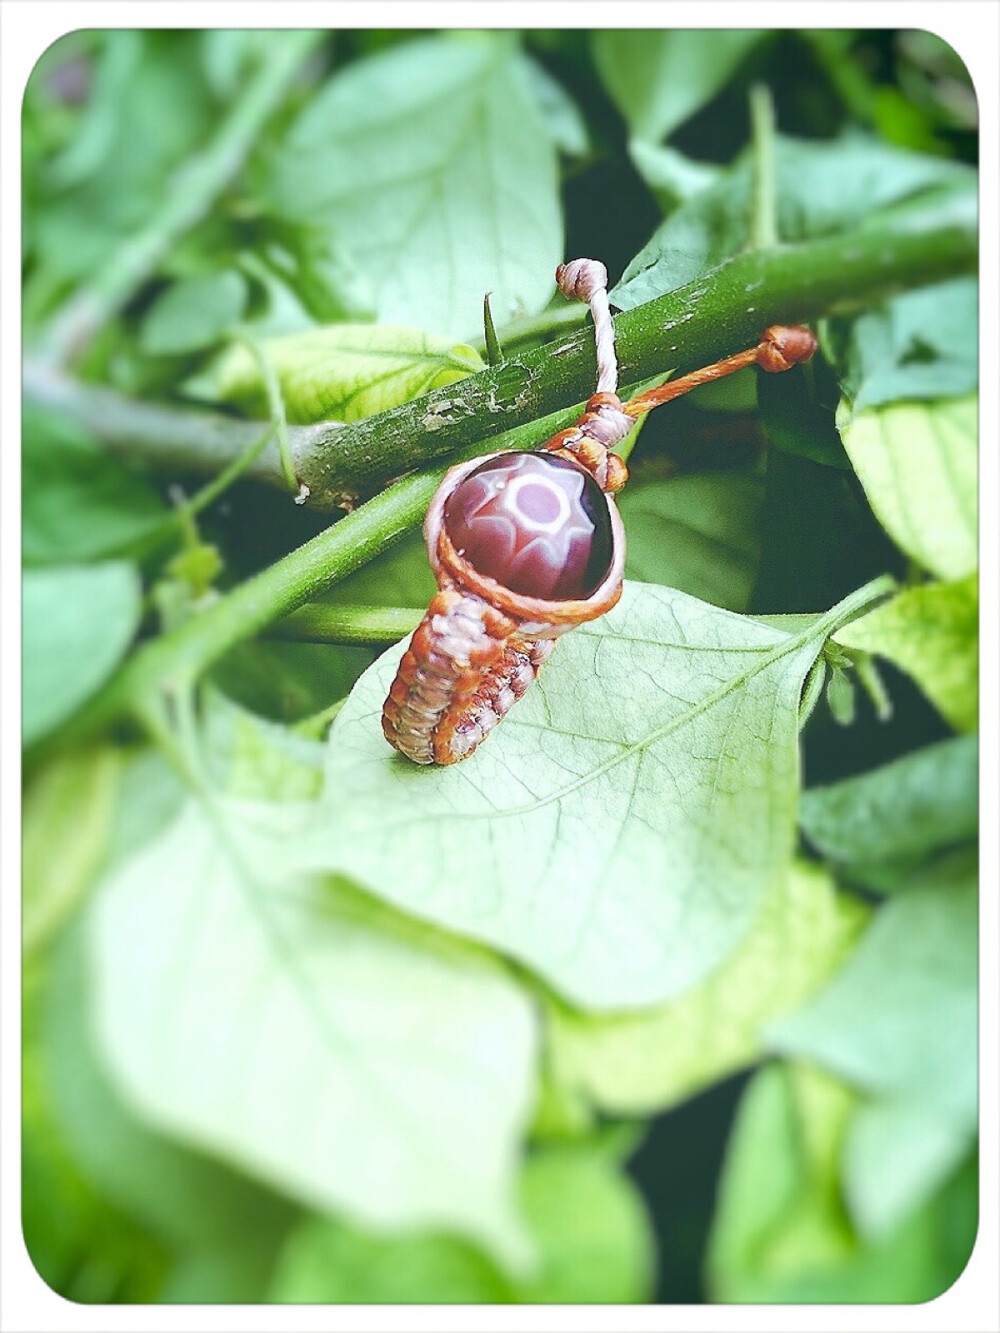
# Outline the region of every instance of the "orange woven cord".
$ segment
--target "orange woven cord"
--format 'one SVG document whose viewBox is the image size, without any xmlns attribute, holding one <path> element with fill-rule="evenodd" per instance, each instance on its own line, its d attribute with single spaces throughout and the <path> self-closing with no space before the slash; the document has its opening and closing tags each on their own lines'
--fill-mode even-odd
<svg viewBox="0 0 1000 1333">
<path fill-rule="evenodd" d="M 694 389 L 752 365 L 757 365 L 771 373 L 779 373 L 811 358 L 817 347 L 817 341 L 811 331 L 803 326 L 786 326 L 774 325 L 765 330 L 758 345 L 640 394 L 623 405 L 623 410 L 629 417 L 635 418 Z"/>
</svg>

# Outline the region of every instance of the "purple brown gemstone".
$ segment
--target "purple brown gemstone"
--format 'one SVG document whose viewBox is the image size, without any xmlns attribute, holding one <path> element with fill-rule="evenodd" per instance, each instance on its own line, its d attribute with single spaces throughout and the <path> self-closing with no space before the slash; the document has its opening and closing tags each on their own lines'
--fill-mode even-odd
<svg viewBox="0 0 1000 1333">
<path fill-rule="evenodd" d="M 478 571 L 518 594 L 552 601 L 575 600 L 589 597 L 606 578 L 613 556 L 613 538 L 607 500 L 595 481 L 575 463 L 543 453 L 512 453 L 487 461 L 462 480 L 444 504 L 444 526 L 456 551 Z"/>
</svg>

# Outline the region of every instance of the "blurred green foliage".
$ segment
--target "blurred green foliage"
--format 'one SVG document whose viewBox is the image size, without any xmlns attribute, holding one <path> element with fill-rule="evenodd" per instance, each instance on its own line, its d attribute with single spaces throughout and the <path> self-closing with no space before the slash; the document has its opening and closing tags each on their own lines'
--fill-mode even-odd
<svg viewBox="0 0 1000 1333">
<path fill-rule="evenodd" d="M 67 414 L 26 410 L 23 430 L 25 986 L 22 1222 L 31 1260 L 53 1290 L 78 1302 L 927 1301 L 963 1269 L 976 1231 L 976 283 L 966 276 L 820 321 L 821 355 L 789 374 L 713 387 L 654 416 L 644 429 L 621 507 L 630 542 L 630 604 L 655 623 L 638 649 L 615 620 L 568 652 L 623 664 L 586 743 L 607 748 L 647 733 L 661 690 L 690 691 L 670 750 L 643 741 L 649 810 L 633 806 L 621 773 L 570 744 L 592 699 L 554 664 L 529 740 L 491 741 L 496 781 L 483 789 L 484 767 L 410 775 L 364 750 L 376 730 L 371 647 L 250 640 L 222 659 L 192 718 L 172 680 L 162 702 L 182 735 L 180 771 L 128 725 L 83 746 L 63 740 L 75 716 L 137 643 L 184 622 L 329 522 L 242 481 L 197 513 L 177 502 L 199 479 L 155 470 L 136 448 L 114 458 Z M 782 242 L 829 234 L 923 195 L 961 203 L 975 188 L 976 98 L 958 54 L 927 31 L 350 31 L 320 34 L 246 159 L 219 181 L 213 206 L 169 246 L 83 353 L 80 377 L 155 406 L 203 398 L 229 414 L 269 415 L 262 366 L 277 377 L 289 421 L 373 415 L 478 368 L 487 290 L 501 347 L 559 338 L 566 310 L 550 303 L 557 259 L 587 253 L 606 260 L 622 308 L 699 277 L 746 246 L 760 145 L 750 147 L 749 88 L 770 87 L 776 112 L 776 222 Z M 275 31 L 76 31 L 47 50 L 30 79 L 23 107 L 24 325 L 29 351 L 43 348 L 53 315 L 148 232 L 283 37 Z M 434 585 L 414 534 L 322 596 L 336 605 L 421 606 Z M 824 643 L 815 616 L 886 569 L 903 582 L 893 598 Z M 579 896 L 603 856 L 624 886 L 602 920 L 598 970 L 573 955 L 600 909 Z M 584 818 L 522 811 L 546 765 L 569 767 Z M 767 690 L 731 656 L 773 650 L 793 637 L 802 667 Z M 864 696 L 880 658 L 894 714 L 881 722 Z M 509 849 L 487 901 L 479 868 L 498 846 Z M 616 801 L 626 809 L 614 848 L 595 842 Z M 543 896 L 563 862 L 571 916 Z M 703 681 L 731 697 L 732 716 L 702 706 Z M 755 1065 L 732 1121 L 730 1076 Z M 645 945 L 662 947 L 659 973 L 637 969 Z M 814 710 L 795 738 L 802 676 Z M 677 901 L 675 929 L 656 934 L 657 912 Z"/>
</svg>

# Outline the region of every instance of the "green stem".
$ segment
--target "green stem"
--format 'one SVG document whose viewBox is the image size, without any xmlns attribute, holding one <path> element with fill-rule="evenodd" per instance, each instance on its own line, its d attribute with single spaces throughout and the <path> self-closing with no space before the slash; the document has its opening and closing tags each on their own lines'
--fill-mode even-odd
<svg viewBox="0 0 1000 1333">
<path fill-rule="evenodd" d="M 269 443 L 274 430 L 274 424 L 270 422 L 244 452 L 225 467 L 223 471 L 191 496 L 183 500 L 156 525 L 145 537 L 132 544 L 130 551 L 133 558 L 144 558 L 159 550 L 161 546 L 176 539 L 178 534 L 186 547 L 195 546 L 199 540 L 196 517 L 244 474 L 251 471 L 254 463 Z"/>
<path fill-rule="evenodd" d="M 812 715 L 821 696 L 826 679 L 827 669 L 825 656 L 821 653 L 813 663 L 806 677 L 801 694 L 798 717 L 798 727 L 801 732 Z"/>
<path fill-rule="evenodd" d="M 446 469 L 442 467 L 402 479 L 172 631 L 138 647 L 107 684 L 61 734 L 60 743 L 83 740 L 129 712 L 145 722 L 152 708 L 155 717 L 191 687 L 201 674 L 230 649 L 293 611 L 383 552 L 420 521 Z M 566 426 L 580 414 L 580 403 L 540 421 L 504 434 L 492 443 L 498 449 L 530 448 L 538 439 Z M 470 458 L 483 451 L 477 444 L 464 452 Z"/>
<path fill-rule="evenodd" d="M 121 310 L 152 274 L 179 239 L 207 215 L 216 199 L 237 174 L 268 118 L 283 103 L 296 72 L 323 35 L 317 31 L 292 31 L 272 34 L 265 58 L 226 117 L 212 142 L 177 175 L 159 211 L 145 228 L 122 245 L 88 284 L 78 290 L 55 315 L 46 340 L 46 353 L 63 364 L 79 357 L 102 327 Z"/>
<path fill-rule="evenodd" d="M 886 295 L 975 269 L 977 253 L 975 200 L 947 196 L 894 212 L 854 231 L 797 245 L 744 253 L 688 285 L 616 316 L 615 327 L 622 385 L 629 385 L 672 368 L 684 373 L 754 344 L 769 324 L 806 322 L 830 311 L 864 307 Z M 309 457 L 298 459 L 299 477 L 311 487 L 310 504 L 325 505 L 329 496 L 359 485 L 359 467 L 364 469 L 363 484 L 490 438 L 495 430 L 524 424 L 561 403 L 583 400 L 592 391 L 597 367 L 590 330 L 568 335 L 564 343 L 517 354 L 508 349 L 506 362 L 383 414 L 345 426 Z"/>
<path fill-rule="evenodd" d="M 828 634 L 844 627 L 862 615 L 896 591 L 898 586 L 894 578 L 886 574 L 877 577 L 850 594 L 817 621 L 817 626 L 822 628 Z"/>
<path fill-rule="evenodd" d="M 775 129 L 774 107 L 770 89 L 764 85 L 756 84 L 750 89 L 751 148 L 753 169 L 752 206 L 750 229 L 750 246 L 754 249 L 769 249 L 778 245 L 776 174 L 774 149 Z"/>
<path fill-rule="evenodd" d="M 861 650 L 851 649 L 843 649 L 854 670 L 858 680 L 872 704 L 877 720 L 885 722 L 891 719 L 893 711 L 892 702 L 875 662 L 870 654 Z"/>
<path fill-rule="evenodd" d="M 298 492 L 299 486 L 291 453 L 287 417 L 283 393 L 275 367 L 263 346 L 250 335 L 240 331 L 235 339 L 244 346 L 256 363 L 265 389 L 272 425 L 276 434 L 281 470 L 288 489 L 294 494 Z"/>
<path fill-rule="evenodd" d="M 80 727 L 85 733 L 129 711 L 144 713 L 147 697 L 174 698 L 189 688 L 207 668 L 233 646 L 250 637 L 385 550 L 420 519 L 440 479 L 440 472 L 406 478 L 231 592 L 203 612 L 166 634 L 140 647 L 80 717 Z"/>
<path fill-rule="evenodd" d="M 267 632 L 269 637 L 311 642 L 343 644 L 387 644 L 395 642 L 416 628 L 424 613 L 424 608 L 367 606 L 363 605 L 331 605 L 317 603 L 305 605 L 270 626 Z"/>
<path fill-rule="evenodd" d="M 196 515 L 200 513 L 212 503 L 241 476 L 251 470 L 253 465 L 263 452 L 271 439 L 276 425 L 272 422 L 267 425 L 256 440 L 215 478 L 200 489 L 181 506 L 189 515 Z"/>
<path fill-rule="evenodd" d="M 860 308 L 896 292 L 975 270 L 978 243 L 975 198 L 941 193 L 889 211 L 854 231 L 799 244 L 745 252 L 686 286 L 616 316 L 615 326 L 622 384 L 628 386 L 674 369 L 683 373 L 755 344 L 768 324 L 806 322 L 831 311 Z M 594 387 L 595 359 L 592 332 L 583 329 L 555 344 L 519 353 L 508 347 L 505 362 L 377 416 L 346 425 L 320 424 L 289 429 L 297 477 L 309 487 L 311 507 L 328 508 L 401 474 L 479 444 L 484 450 L 499 431 L 527 425 L 563 404 L 584 401 Z M 64 410 L 121 452 L 135 451 L 176 463 L 173 454 L 208 471 L 243 451 L 261 428 L 214 413 L 191 413 L 132 402 L 105 389 L 77 384 L 27 364 L 25 398 Z M 276 449 L 264 453 L 253 474 L 285 487 Z"/>
</svg>

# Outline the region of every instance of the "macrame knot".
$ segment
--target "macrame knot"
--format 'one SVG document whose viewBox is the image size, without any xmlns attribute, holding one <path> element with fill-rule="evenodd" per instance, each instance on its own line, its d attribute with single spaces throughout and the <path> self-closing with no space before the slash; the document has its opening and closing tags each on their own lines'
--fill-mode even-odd
<svg viewBox="0 0 1000 1333">
<path fill-rule="evenodd" d="M 810 330 L 801 326 L 770 326 L 763 334 L 757 349 L 757 363 L 763 370 L 773 373 L 782 372 L 801 362 L 809 360 L 817 349 L 817 340 Z"/>
<path fill-rule="evenodd" d="M 628 469 L 623 460 L 609 451 L 623 440 L 634 426 L 634 419 L 625 412 L 617 395 L 612 392 L 599 392 L 589 399 L 584 413 L 575 425 L 556 434 L 544 446 L 547 450 L 576 461 L 590 473 L 604 492 L 615 492 L 621 489 L 628 477 Z"/>
<path fill-rule="evenodd" d="M 608 276 L 606 267 L 602 262 L 590 259 L 580 258 L 559 265 L 556 271 L 556 281 L 561 291 L 568 297 L 589 303 L 596 291 L 607 288 Z"/>
<path fill-rule="evenodd" d="M 616 394 L 608 393 L 600 393 L 591 397 L 587 404 L 583 431 L 609 449 L 624 440 L 634 426 L 634 419 L 625 413 Z"/>
</svg>

